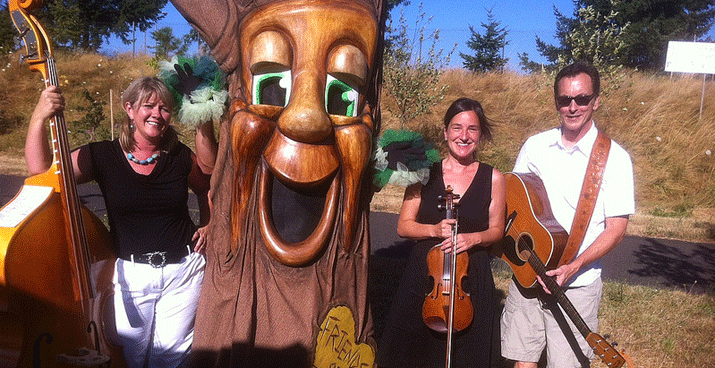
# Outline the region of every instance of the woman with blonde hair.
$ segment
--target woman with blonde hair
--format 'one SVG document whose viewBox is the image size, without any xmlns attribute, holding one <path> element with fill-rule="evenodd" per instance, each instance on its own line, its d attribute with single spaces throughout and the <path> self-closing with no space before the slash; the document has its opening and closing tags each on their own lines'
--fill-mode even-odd
<svg viewBox="0 0 715 368">
<path fill-rule="evenodd" d="M 196 154 L 180 141 L 171 123 L 174 97 L 162 81 L 152 77 L 143 77 L 132 82 L 123 94 L 122 103 L 128 118 L 120 124 L 120 137 L 112 141 L 93 142 L 75 149 L 71 155 L 76 183 L 85 183 L 93 180 L 98 183 L 105 201 L 111 234 L 117 256 L 114 273 L 114 301 L 116 326 L 128 367 L 176 367 L 186 363 L 192 342 L 195 313 L 205 265 L 203 253 L 206 239 L 204 229 L 195 225 L 190 218 L 187 203 L 189 187 L 197 197 L 200 211 L 200 226 L 205 226 L 209 219 L 208 200 L 209 180 L 216 154 L 216 142 L 211 121 L 202 124 L 196 128 Z M 66 107 L 59 87 L 51 86 L 43 91 L 31 119 L 26 140 L 26 159 L 30 174 L 39 174 L 50 168 L 52 157 L 45 127 L 48 120 Z"/>
</svg>

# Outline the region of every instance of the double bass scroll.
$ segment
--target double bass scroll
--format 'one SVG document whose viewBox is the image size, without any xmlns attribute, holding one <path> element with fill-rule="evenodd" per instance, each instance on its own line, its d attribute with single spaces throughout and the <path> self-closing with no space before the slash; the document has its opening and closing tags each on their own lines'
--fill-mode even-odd
<svg viewBox="0 0 715 368">
<path fill-rule="evenodd" d="M 115 344 L 113 335 L 112 280 L 115 257 L 112 242 L 107 229 L 95 215 L 80 203 L 75 181 L 65 121 L 62 113 L 57 113 L 50 123 L 53 155 L 52 165 L 45 173 L 27 178 L 21 190 L 15 198 L 0 210 L 0 311 L 0 323 L 14 321 L 12 326 L 0 328 L 0 349 L 7 353 L 0 357 L 0 365 L 26 367 L 106 366 L 123 367 L 124 361 L 120 348 Z M 22 58 L 32 70 L 42 73 L 47 85 L 59 85 L 51 41 L 42 26 L 29 11 L 42 7 L 42 1 L 30 0 L 10 0 L 8 6 L 12 19 L 24 42 L 24 54 Z"/>
</svg>

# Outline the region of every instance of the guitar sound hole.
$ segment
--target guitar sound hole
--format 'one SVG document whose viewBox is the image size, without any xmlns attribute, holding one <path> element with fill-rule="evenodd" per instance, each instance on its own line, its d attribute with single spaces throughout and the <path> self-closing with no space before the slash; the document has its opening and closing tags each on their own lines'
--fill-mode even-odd
<svg viewBox="0 0 715 368">
<path fill-rule="evenodd" d="M 534 247 L 534 242 L 532 237 L 528 233 L 524 233 L 519 236 L 518 243 L 515 250 L 516 250 L 517 256 L 523 263 L 522 264 L 528 262 L 528 259 L 523 258 L 520 253 L 522 250 L 526 250 L 533 251 Z"/>
<path fill-rule="evenodd" d="M 504 253 L 503 255 L 513 264 L 516 266 L 523 266 L 526 262 L 520 258 L 518 253 L 517 244 L 513 237 L 507 234 L 502 240 L 502 248 L 501 248 Z"/>
</svg>

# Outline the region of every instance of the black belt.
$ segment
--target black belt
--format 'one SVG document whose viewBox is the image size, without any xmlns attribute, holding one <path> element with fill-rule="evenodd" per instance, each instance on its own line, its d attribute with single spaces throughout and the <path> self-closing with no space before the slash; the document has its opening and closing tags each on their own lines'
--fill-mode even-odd
<svg viewBox="0 0 715 368">
<path fill-rule="evenodd" d="M 183 259 L 185 257 L 191 253 L 190 245 L 182 252 L 166 252 L 158 251 L 135 255 L 135 254 L 130 255 L 128 260 L 137 263 L 148 264 L 155 268 L 159 268 L 163 267 L 167 264 L 173 264 L 180 263 Z"/>
</svg>

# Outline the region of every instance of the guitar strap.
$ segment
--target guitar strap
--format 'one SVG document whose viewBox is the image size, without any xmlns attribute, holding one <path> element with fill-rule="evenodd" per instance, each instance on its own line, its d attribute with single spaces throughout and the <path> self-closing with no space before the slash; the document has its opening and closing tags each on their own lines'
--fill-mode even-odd
<svg viewBox="0 0 715 368">
<path fill-rule="evenodd" d="M 592 150 L 584 179 L 580 196 L 568 240 L 557 267 L 568 263 L 572 261 L 580 247 L 583 241 L 595 207 L 610 149 L 611 141 L 603 132 L 599 131 Z"/>
</svg>

